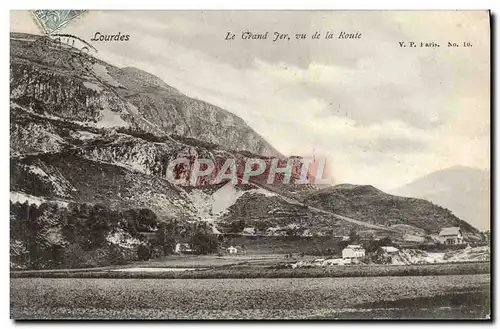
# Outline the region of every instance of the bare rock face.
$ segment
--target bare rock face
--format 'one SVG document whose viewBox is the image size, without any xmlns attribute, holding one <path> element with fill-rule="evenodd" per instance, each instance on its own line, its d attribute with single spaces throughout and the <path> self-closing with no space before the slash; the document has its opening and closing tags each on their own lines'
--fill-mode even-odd
<svg viewBox="0 0 500 329">
<path fill-rule="evenodd" d="M 137 129 L 160 136 L 173 134 L 216 144 L 230 150 L 245 151 L 264 156 L 277 156 L 278 152 L 239 117 L 216 106 L 184 95 L 154 75 L 135 68 L 118 68 L 93 58 L 74 60 L 71 49 L 58 48 L 49 41 L 39 42 L 34 47 L 31 39 L 17 35 L 11 39 L 11 64 L 10 69 L 11 101 L 41 115 L 46 115 L 72 121 L 76 121 L 103 128 L 126 127 Z"/>
</svg>

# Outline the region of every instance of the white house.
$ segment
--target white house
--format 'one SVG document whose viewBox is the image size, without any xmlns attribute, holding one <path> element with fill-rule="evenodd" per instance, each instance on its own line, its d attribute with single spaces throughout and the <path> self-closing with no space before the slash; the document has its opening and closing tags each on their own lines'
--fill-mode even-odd
<svg viewBox="0 0 500 329">
<path fill-rule="evenodd" d="M 392 246 L 381 246 L 380 249 L 380 251 L 386 254 L 395 254 L 399 252 L 399 249 Z"/>
<path fill-rule="evenodd" d="M 192 253 L 193 251 L 190 246 L 189 244 L 185 243 L 177 243 L 175 247 L 175 253 Z"/>
<path fill-rule="evenodd" d="M 464 241 L 462 233 L 459 227 L 444 227 L 446 228 L 442 228 L 439 234 L 439 239 L 441 243 L 448 245 L 462 244 Z"/>
<path fill-rule="evenodd" d="M 245 235 L 254 235 L 256 234 L 256 230 L 255 227 L 246 227 L 244 228 L 242 233 Z"/>
<path fill-rule="evenodd" d="M 233 246 L 231 246 L 226 249 L 228 253 L 232 254 L 237 253 L 238 249 Z"/>
<path fill-rule="evenodd" d="M 350 259 L 354 259 L 361 258 L 365 257 L 365 249 L 360 245 L 348 245 L 347 247 L 342 250 L 342 258 L 345 259 L 349 258 Z"/>
</svg>

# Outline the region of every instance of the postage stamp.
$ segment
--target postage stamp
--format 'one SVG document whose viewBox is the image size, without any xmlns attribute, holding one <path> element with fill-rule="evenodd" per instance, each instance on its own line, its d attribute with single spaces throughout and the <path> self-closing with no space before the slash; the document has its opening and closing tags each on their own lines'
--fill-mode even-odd
<svg viewBox="0 0 500 329">
<path fill-rule="evenodd" d="M 80 16 L 86 12 L 86 10 L 33 10 L 32 14 L 39 25 L 43 30 L 46 34 L 51 34 L 56 32 L 68 24 L 74 19 Z"/>
</svg>

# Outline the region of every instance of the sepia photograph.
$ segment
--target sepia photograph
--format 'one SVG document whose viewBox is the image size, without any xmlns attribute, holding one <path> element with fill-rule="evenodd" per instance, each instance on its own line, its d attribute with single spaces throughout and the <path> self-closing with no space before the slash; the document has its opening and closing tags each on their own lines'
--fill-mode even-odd
<svg viewBox="0 0 500 329">
<path fill-rule="evenodd" d="M 10 319 L 22 320 L 492 320 L 491 209 L 491 13 L 487 10 L 293 10 L 11 10 L 9 39 L 10 251 Z"/>
</svg>

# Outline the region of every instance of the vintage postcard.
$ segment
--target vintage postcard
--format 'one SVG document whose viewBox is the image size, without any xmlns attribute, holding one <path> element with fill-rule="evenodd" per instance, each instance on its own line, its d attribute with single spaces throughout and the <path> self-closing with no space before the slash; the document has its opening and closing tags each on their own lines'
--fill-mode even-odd
<svg viewBox="0 0 500 329">
<path fill-rule="evenodd" d="M 491 320 L 490 199 L 490 97 L 490 11 L 273 11 L 27 10 L 10 12 L 10 311 L 12 319 L 474 319 Z"/>
</svg>

